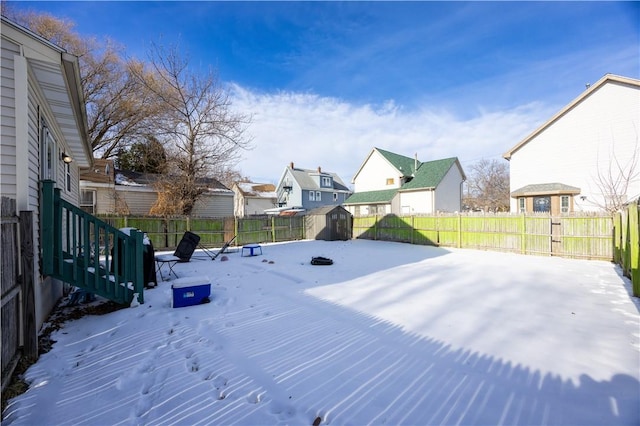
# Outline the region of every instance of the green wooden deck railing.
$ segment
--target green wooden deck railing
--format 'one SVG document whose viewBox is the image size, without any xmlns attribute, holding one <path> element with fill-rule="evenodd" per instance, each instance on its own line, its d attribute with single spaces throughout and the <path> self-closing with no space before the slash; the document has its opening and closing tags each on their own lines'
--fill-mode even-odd
<svg viewBox="0 0 640 426">
<path fill-rule="evenodd" d="M 43 275 L 51 276 L 72 285 L 121 304 L 130 304 L 136 292 L 138 303 L 144 303 L 143 250 L 143 236 L 141 232 L 133 231 L 128 235 L 84 211 L 61 198 L 59 189 L 55 189 L 55 181 L 45 180 L 42 184 L 42 209 L 41 213 L 42 257 Z"/>
</svg>

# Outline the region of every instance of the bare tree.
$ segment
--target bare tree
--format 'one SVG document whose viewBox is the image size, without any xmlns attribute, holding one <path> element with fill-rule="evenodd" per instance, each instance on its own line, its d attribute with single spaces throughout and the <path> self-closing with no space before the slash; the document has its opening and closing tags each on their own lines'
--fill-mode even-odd
<svg viewBox="0 0 640 426">
<path fill-rule="evenodd" d="M 598 173 L 594 178 L 595 183 L 599 190 L 602 196 L 602 200 L 591 200 L 590 202 L 602 210 L 612 215 L 616 212 L 622 210 L 629 199 L 629 192 L 631 184 L 640 178 L 640 170 L 638 170 L 638 164 L 639 158 L 637 137 L 636 142 L 632 155 L 624 160 L 620 160 L 612 151 L 610 158 L 608 167 L 603 170 L 599 168 Z"/>
<path fill-rule="evenodd" d="M 229 94 L 218 81 L 216 73 L 212 70 L 202 74 L 195 73 L 189 66 L 188 60 L 180 55 L 177 46 L 165 49 L 154 44 L 149 51 L 149 72 L 138 74 L 139 79 L 154 96 L 154 102 L 158 104 L 163 113 L 155 123 L 156 134 L 163 140 L 168 154 L 168 172 L 159 183 L 159 191 L 168 193 L 161 197 L 179 208 L 179 214 L 190 215 L 196 203 L 206 190 L 206 178 L 214 178 L 217 172 L 227 170 L 236 163 L 242 150 L 251 148 L 251 141 L 245 134 L 246 128 L 250 122 L 250 117 L 233 111 Z M 167 207 L 155 209 L 167 211 Z"/>
<path fill-rule="evenodd" d="M 471 165 L 468 175 L 467 184 L 467 195 L 464 202 L 467 207 L 476 210 L 489 211 L 493 212 L 508 211 L 510 202 L 508 165 L 495 159 L 491 160 L 483 159 Z"/>
<path fill-rule="evenodd" d="M 46 13 L 24 12 L 11 10 L 12 19 L 74 55 L 79 57 L 81 78 L 88 122 L 88 134 L 94 154 L 103 158 L 109 158 L 115 156 L 119 149 L 127 145 L 137 137 L 148 133 L 150 116 L 158 113 L 155 103 L 149 102 L 150 95 L 134 76 L 144 67 L 140 62 L 133 60 L 124 60 L 121 48 L 110 40 L 98 41 L 94 38 L 79 35 L 74 30 L 74 23 L 68 20 L 60 19 Z"/>
</svg>

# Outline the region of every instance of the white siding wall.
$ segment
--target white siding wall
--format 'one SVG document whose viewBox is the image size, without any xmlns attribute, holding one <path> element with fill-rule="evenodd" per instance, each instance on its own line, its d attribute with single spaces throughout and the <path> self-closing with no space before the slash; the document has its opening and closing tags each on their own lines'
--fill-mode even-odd
<svg viewBox="0 0 640 426">
<path fill-rule="evenodd" d="M 290 172 L 287 168 L 279 185 L 280 188 L 284 182 L 290 182 L 292 185 L 292 190 L 289 195 L 287 206 L 290 207 L 298 207 L 304 205 L 303 200 L 302 188 L 297 181 Z"/>
<path fill-rule="evenodd" d="M 0 132 L 0 193 L 5 196 L 15 199 L 17 194 L 16 149 L 16 117 L 14 67 L 14 58 L 20 51 L 19 46 L 2 37 L 1 42 L 0 71 L 0 105 L 2 117 Z"/>
<path fill-rule="evenodd" d="M 208 217 L 233 217 L 234 213 L 234 209 L 233 192 L 225 193 L 216 193 L 204 194 L 203 196 L 196 204 L 193 211 L 193 216 Z"/>
<path fill-rule="evenodd" d="M 381 155 L 375 150 L 368 159 L 365 165 L 359 172 L 354 181 L 354 192 L 361 192 L 399 188 L 401 183 L 398 171 Z M 387 185 L 387 179 L 394 179 L 394 185 Z"/>
<path fill-rule="evenodd" d="M 576 210 L 598 210 L 596 204 L 603 202 L 601 191 L 596 182 L 598 174 L 608 174 L 615 154 L 616 159 L 622 163 L 628 162 L 636 150 L 640 151 L 639 145 L 640 131 L 640 89 L 611 83 L 607 83 L 592 94 L 513 154 L 510 163 L 510 186 L 512 191 L 530 184 L 557 182 L 581 188 L 581 194 L 574 199 Z M 633 182 L 628 194 L 629 200 L 640 195 L 640 177 Z M 517 200 L 511 198 L 511 211 L 517 211 Z M 640 171 L 640 160 L 636 168 L 636 172 Z M 584 201 L 580 200 L 581 195 L 588 198 Z"/>
<path fill-rule="evenodd" d="M 139 188 L 131 189 L 125 186 L 126 187 L 117 187 L 116 189 L 119 199 L 127 205 L 131 215 L 148 215 L 150 208 L 157 202 L 157 194 L 153 189 Z"/>
<path fill-rule="evenodd" d="M 462 175 L 456 165 L 452 166 L 436 189 L 435 194 L 435 210 L 441 212 L 456 212 L 461 210 L 461 189 Z"/>
<path fill-rule="evenodd" d="M 265 209 L 270 209 L 276 207 L 276 203 L 270 199 L 260 198 L 245 198 L 244 215 L 251 215 L 264 214 Z"/>
<path fill-rule="evenodd" d="M 400 203 L 400 214 L 406 215 L 421 214 L 426 214 L 433 213 L 434 202 L 433 197 L 434 191 L 422 190 L 424 191 L 417 191 L 403 192 L 399 193 Z"/>
<path fill-rule="evenodd" d="M 108 214 L 116 212 L 115 194 L 115 190 L 112 188 L 96 188 L 96 212 L 99 214 Z"/>
</svg>

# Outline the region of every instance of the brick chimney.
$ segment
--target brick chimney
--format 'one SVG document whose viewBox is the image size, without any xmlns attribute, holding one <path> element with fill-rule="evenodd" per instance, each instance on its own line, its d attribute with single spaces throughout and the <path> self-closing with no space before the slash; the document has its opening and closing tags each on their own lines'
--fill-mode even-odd
<svg viewBox="0 0 640 426">
<path fill-rule="evenodd" d="M 294 162 L 292 162 L 294 161 L 290 162 L 290 168 L 293 169 L 294 169 Z"/>
<path fill-rule="evenodd" d="M 318 173 L 322 173 L 321 167 L 319 165 L 317 169 Z"/>
</svg>

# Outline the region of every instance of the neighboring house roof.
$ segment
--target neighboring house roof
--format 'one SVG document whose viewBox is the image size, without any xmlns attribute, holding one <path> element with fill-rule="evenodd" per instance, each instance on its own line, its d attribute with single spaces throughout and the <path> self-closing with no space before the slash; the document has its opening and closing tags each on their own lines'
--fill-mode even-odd
<svg viewBox="0 0 640 426">
<path fill-rule="evenodd" d="M 275 185 L 271 184 L 260 183 L 246 182 L 239 182 L 235 184 L 239 191 L 244 197 L 263 198 L 277 198 L 277 195 Z"/>
<path fill-rule="evenodd" d="M 377 152 L 404 177 L 408 177 L 412 175 L 415 169 L 419 167 L 421 163 L 416 158 L 412 158 L 374 147 L 353 176 L 352 183 L 354 183 L 357 177 L 368 162 L 373 153 Z"/>
<path fill-rule="evenodd" d="M 458 159 L 454 157 L 425 162 L 421 162 L 414 158 L 407 157 L 384 150 L 378 148 L 374 148 L 366 159 L 368 160 L 373 152 L 378 152 L 405 177 L 412 177 L 399 188 L 381 190 L 358 192 L 351 195 L 345 202 L 345 204 L 375 204 L 390 203 L 397 192 L 423 190 L 433 190 L 439 185 L 452 167 L 457 166 L 464 181 L 466 178 Z M 367 161 L 358 170 L 358 174 L 363 168 Z M 413 171 L 417 165 L 417 170 Z"/>
<path fill-rule="evenodd" d="M 115 182 L 115 173 L 113 160 L 103 159 L 94 159 L 94 163 L 93 167 L 86 167 L 80 168 L 79 172 L 80 180 L 96 183 L 107 184 Z"/>
<path fill-rule="evenodd" d="M 631 86 L 636 88 L 640 88 L 640 80 L 611 74 L 607 74 L 599 80 L 557 113 L 541 126 L 539 127 L 508 151 L 503 154 L 503 158 L 510 160 L 511 156 L 523 146 L 529 142 L 546 129 L 561 118 L 596 91 L 605 85 L 610 83 Z"/>
<path fill-rule="evenodd" d="M 116 170 L 116 185 L 131 186 L 151 186 L 160 180 L 161 175 L 149 173 L 143 173 L 127 170 Z M 212 178 L 199 178 L 198 182 L 207 187 L 210 192 L 227 192 L 231 193 L 233 192 L 217 180 Z"/>
<path fill-rule="evenodd" d="M 372 191 L 359 192 L 353 193 L 350 197 L 346 199 L 345 204 L 375 204 L 390 203 L 391 201 L 398 191 L 397 187 L 396 189 L 392 189 Z"/>
<path fill-rule="evenodd" d="M 464 180 L 465 176 L 456 156 L 451 158 L 449 158 L 421 163 L 418 168 L 413 179 L 403 185 L 399 190 L 410 190 L 432 188 L 436 188 L 451 168 L 455 165 L 457 165 Z"/>
<path fill-rule="evenodd" d="M 416 168 L 419 169 L 422 163 L 415 158 L 412 158 L 398 154 L 378 148 L 373 148 L 376 150 L 400 172 L 405 176 L 411 176 L 414 172 Z"/>
<path fill-rule="evenodd" d="M 320 168 L 316 169 L 303 169 L 290 166 L 289 169 L 293 177 L 303 190 L 315 190 L 328 189 L 326 188 L 321 188 L 311 176 L 314 175 L 326 175 L 332 177 L 333 185 L 333 190 L 350 192 L 349 188 L 344 183 L 340 177 L 336 173 L 323 171 Z"/>
<path fill-rule="evenodd" d="M 571 194 L 575 195 L 580 194 L 581 190 L 579 188 L 559 183 L 544 183 L 542 184 L 534 184 L 528 185 L 511 192 L 511 197 L 519 197 L 535 195 L 546 195 L 567 194 Z"/>
</svg>

